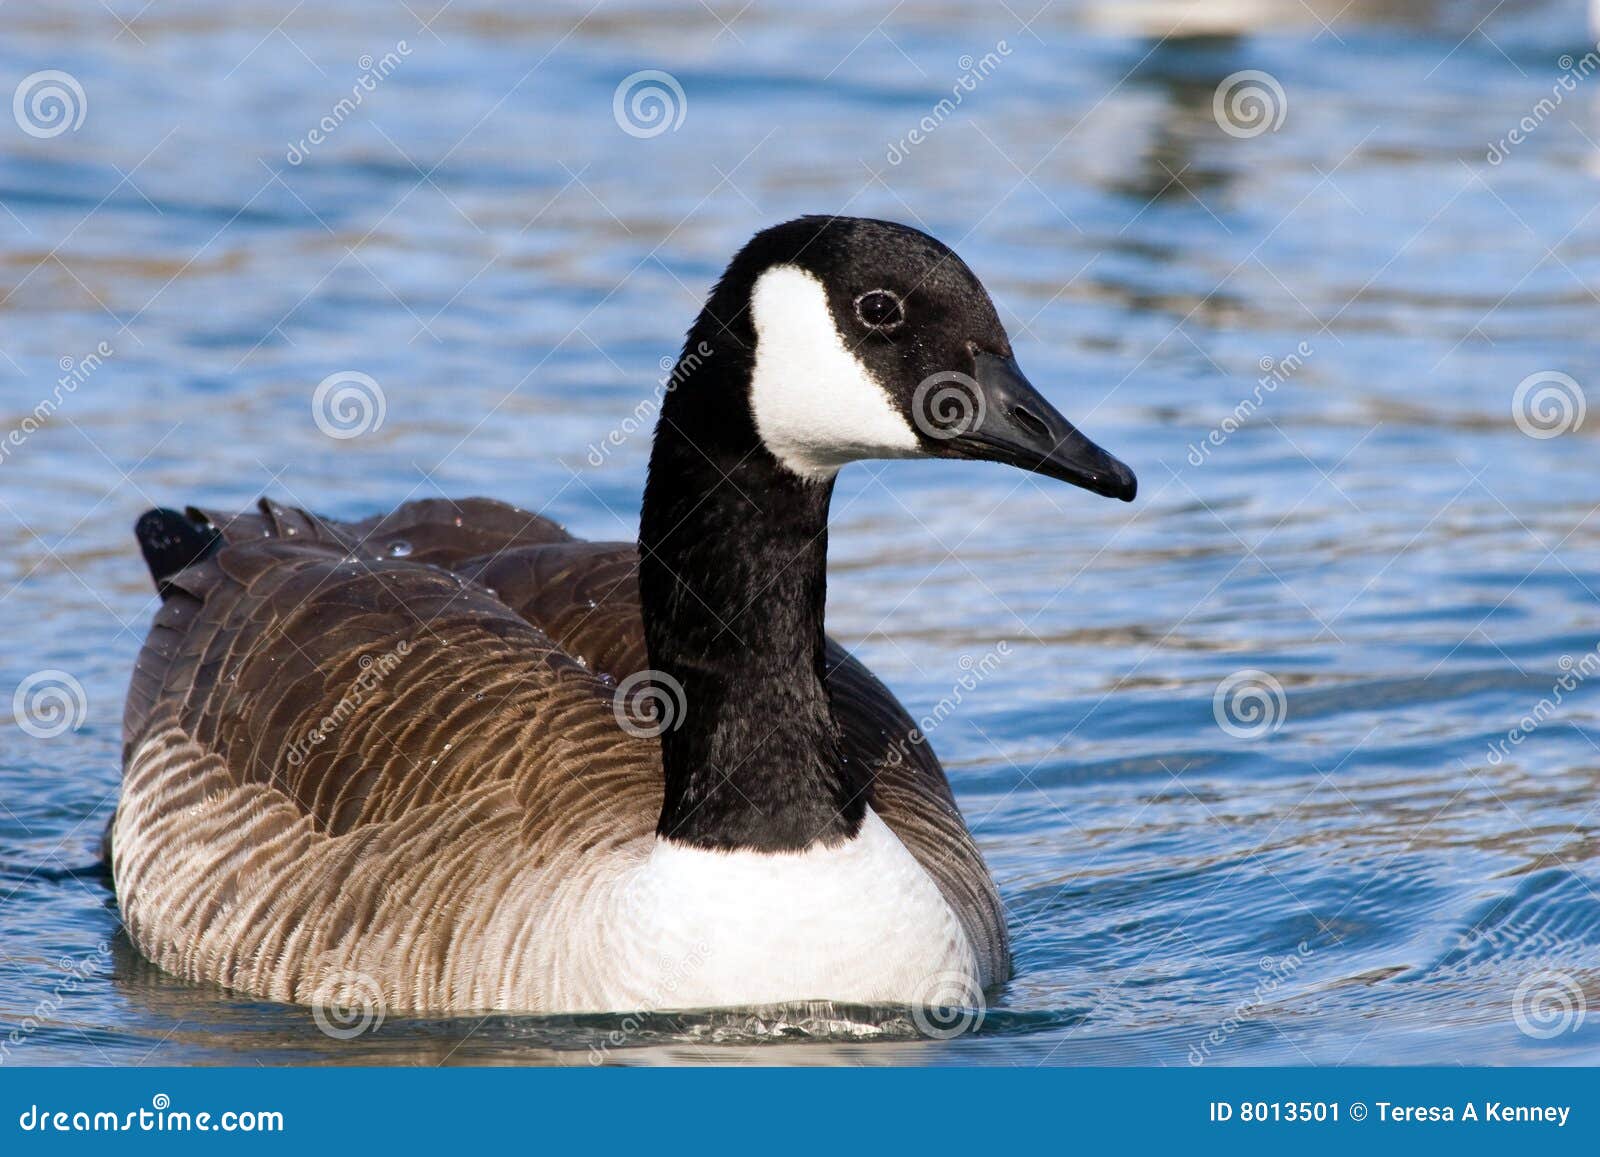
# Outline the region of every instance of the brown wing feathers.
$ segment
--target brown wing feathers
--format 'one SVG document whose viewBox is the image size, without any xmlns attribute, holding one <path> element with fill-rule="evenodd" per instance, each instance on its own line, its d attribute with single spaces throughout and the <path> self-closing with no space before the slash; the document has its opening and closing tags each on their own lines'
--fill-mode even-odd
<svg viewBox="0 0 1600 1157">
<path fill-rule="evenodd" d="M 605 672 L 619 679 L 647 666 L 632 545 L 579 542 L 550 521 L 491 500 L 412 502 L 384 516 L 344 524 L 263 500 L 255 514 L 189 516 L 220 533 L 226 549 L 175 576 L 135 671 L 124 724 L 127 744 L 170 724 L 219 757 L 231 782 L 278 789 L 321 831 L 339 835 L 372 823 L 395 823 L 503 781 L 517 794 L 526 846 L 533 856 L 573 854 L 594 843 L 636 838 L 652 829 L 662 797 L 657 744 L 626 735 L 611 716 Z M 874 806 L 938 883 L 997 977 L 1009 974 L 1002 910 L 936 759 L 894 697 L 843 649 L 829 642 L 829 692 L 848 758 L 877 769 Z"/>
</svg>

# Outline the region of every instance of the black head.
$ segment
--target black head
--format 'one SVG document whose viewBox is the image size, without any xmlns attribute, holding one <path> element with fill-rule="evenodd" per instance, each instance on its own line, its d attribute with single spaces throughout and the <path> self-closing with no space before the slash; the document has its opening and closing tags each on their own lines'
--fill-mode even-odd
<svg viewBox="0 0 1600 1157">
<path fill-rule="evenodd" d="M 866 458 L 923 457 L 967 458 L 1004 462 L 1130 501 L 1137 486 L 1131 470 L 1083 436 L 1023 377 L 989 295 L 967 265 L 948 247 L 919 230 L 883 221 L 815 215 L 767 229 L 753 238 L 731 263 L 691 337 L 736 347 L 744 353 L 751 432 L 779 463 L 802 477 L 826 479 L 848 462 Z"/>
</svg>

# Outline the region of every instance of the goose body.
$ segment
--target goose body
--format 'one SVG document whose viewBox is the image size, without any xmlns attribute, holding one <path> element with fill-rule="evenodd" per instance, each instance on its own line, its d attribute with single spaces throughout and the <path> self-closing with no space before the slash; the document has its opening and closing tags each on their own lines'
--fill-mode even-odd
<svg viewBox="0 0 1600 1157">
<path fill-rule="evenodd" d="M 986 293 L 954 254 L 914 229 L 842 218 L 806 218 L 761 233 L 734 260 L 694 326 L 657 431 L 637 544 L 581 542 L 544 518 L 486 499 L 426 500 L 362 522 L 340 522 L 265 501 L 252 513 L 150 511 L 137 532 L 163 601 L 133 675 L 125 717 L 123 790 L 109 842 L 124 924 L 138 949 L 168 972 L 272 999 L 310 1003 L 380 1000 L 387 1009 L 556 1012 L 762 1004 L 796 999 L 933 1004 L 1004 981 L 1011 968 L 1003 906 L 934 754 L 893 695 L 822 630 L 827 508 L 836 469 L 860 457 L 973 457 L 1005 461 L 1130 499 L 1133 475 L 1074 430 L 1021 378 Z M 926 380 L 954 370 L 971 385 L 979 413 L 954 434 L 917 418 Z"/>
</svg>

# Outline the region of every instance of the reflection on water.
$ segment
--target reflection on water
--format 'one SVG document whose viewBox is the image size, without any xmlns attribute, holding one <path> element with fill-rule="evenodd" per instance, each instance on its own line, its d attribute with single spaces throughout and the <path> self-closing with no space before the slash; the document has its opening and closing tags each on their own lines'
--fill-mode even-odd
<svg viewBox="0 0 1600 1157">
<path fill-rule="evenodd" d="M 285 4 L 119 6 L 47 5 L 11 12 L 0 48 L 6 84 L 55 68 L 83 87 L 83 124 L 51 136 L 0 130 L 0 431 L 1 606 L 0 696 L 49 671 L 68 716 L 59 736 L 0 717 L 0 1058 L 6 1063 L 1154 1063 L 1561 1061 L 1599 1059 L 1596 883 L 1600 531 L 1593 419 L 1578 421 L 1597 371 L 1596 93 L 1581 64 L 1591 44 L 1583 0 L 1496 4 L 1084 3 L 1053 5 L 1032 21 L 913 2 L 887 14 L 613 3 L 512 12 L 469 0 L 433 7 L 369 0 L 314 14 Z M 152 503 L 243 506 L 261 493 L 346 516 L 427 494 L 487 493 L 544 511 L 591 538 L 632 535 L 648 441 L 626 426 L 731 250 L 763 223 L 828 209 L 918 222 L 957 246 L 992 289 L 1030 377 L 1142 477 L 1133 508 L 986 466 L 895 462 L 846 470 L 835 505 L 830 625 L 921 715 L 959 698 L 933 735 L 1010 909 L 1020 972 L 950 1035 L 905 1010 L 826 1007 L 604 1018 L 384 1018 L 348 1040 L 323 1032 L 309 1013 L 172 981 L 138 959 L 120 936 L 95 849 L 116 795 L 121 694 L 154 603 L 128 527 Z M 356 438 L 328 437 L 311 414 L 315 385 L 345 370 L 381 384 L 384 418 Z M 667 70 L 681 88 L 682 123 L 658 131 L 613 112 L 618 82 L 643 69 Z M 1276 128 L 1220 122 L 1217 91 L 1250 71 Z M 1534 125 L 1496 161 L 1490 151 L 1527 117 Z M 1004 661 L 964 679 L 1004 639 Z"/>
</svg>

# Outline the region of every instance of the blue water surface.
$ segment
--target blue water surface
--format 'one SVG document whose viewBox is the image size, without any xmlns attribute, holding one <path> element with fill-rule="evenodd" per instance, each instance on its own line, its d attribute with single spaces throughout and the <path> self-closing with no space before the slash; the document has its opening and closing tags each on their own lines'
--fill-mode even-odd
<svg viewBox="0 0 1600 1157">
<path fill-rule="evenodd" d="M 1600 679 L 1600 413 L 1585 412 L 1600 378 L 1600 78 L 1584 4 L 1107 0 L 1008 5 L 620 3 L 84 1 L 0 7 L 0 183 L 0 1058 L 5 1064 L 364 1063 L 1336 1064 L 1600 1061 Z M 756 229 L 806 211 L 885 216 L 922 226 L 956 247 L 990 287 L 1028 373 L 1063 410 L 1141 475 L 1132 507 L 991 465 L 873 462 L 844 470 L 834 505 L 828 622 L 932 730 L 1010 912 L 1018 975 L 950 1036 L 881 1009 L 684 1018 L 388 1017 L 348 1040 L 321 1030 L 310 1013 L 166 978 L 132 953 L 96 858 L 119 785 L 121 699 L 155 601 L 129 527 L 152 504 L 243 508 L 262 495 L 348 517 L 424 496 L 487 494 L 547 513 L 588 538 L 632 536 L 649 439 L 629 429 L 724 261 Z M 315 420 L 318 383 L 346 371 L 367 375 L 384 401 L 357 436 Z M 54 82 L 67 124 L 24 98 Z"/>
</svg>

